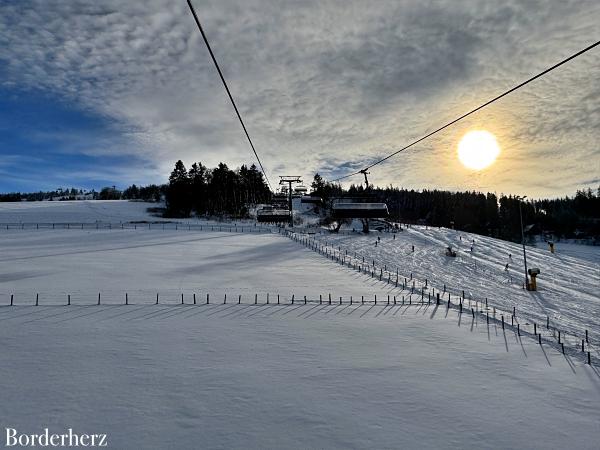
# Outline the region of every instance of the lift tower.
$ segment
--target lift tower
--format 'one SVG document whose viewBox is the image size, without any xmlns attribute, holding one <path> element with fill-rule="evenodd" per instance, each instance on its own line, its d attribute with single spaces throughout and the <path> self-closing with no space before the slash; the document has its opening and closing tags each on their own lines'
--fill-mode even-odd
<svg viewBox="0 0 600 450">
<path fill-rule="evenodd" d="M 368 170 L 367 169 L 363 169 L 359 171 L 364 175 L 365 181 L 365 190 L 366 192 L 369 188 L 369 185 L 367 175 L 371 173 L 366 171 Z"/>
<path fill-rule="evenodd" d="M 280 180 L 279 184 L 281 185 L 288 184 L 288 206 L 290 217 L 290 226 L 294 227 L 293 226 L 293 220 L 292 197 L 292 183 L 301 183 L 302 181 L 299 176 L 280 176 Z"/>
</svg>

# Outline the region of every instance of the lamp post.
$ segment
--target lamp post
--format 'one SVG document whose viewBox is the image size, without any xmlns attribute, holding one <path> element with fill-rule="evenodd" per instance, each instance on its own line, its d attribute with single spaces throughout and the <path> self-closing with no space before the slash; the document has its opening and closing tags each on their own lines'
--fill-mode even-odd
<svg viewBox="0 0 600 450">
<path fill-rule="evenodd" d="M 524 197 L 517 196 L 516 198 L 519 202 L 519 208 L 520 220 L 522 240 L 523 252 L 524 258 L 525 280 L 525 286 L 528 291 L 529 285 L 528 273 L 527 268 L 526 253 L 524 235 L 523 220 L 522 215 L 521 202 L 527 198 L 527 196 L 522 196 Z"/>
</svg>

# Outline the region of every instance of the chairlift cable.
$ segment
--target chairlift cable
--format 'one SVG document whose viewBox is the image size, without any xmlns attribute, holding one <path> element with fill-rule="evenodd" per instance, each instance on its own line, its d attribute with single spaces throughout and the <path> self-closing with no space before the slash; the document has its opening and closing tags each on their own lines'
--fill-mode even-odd
<svg viewBox="0 0 600 450">
<path fill-rule="evenodd" d="M 330 182 L 334 182 L 357 175 L 381 163 L 439 132 L 491 104 L 537 79 L 599 45 L 600 45 L 600 41 L 598 41 L 583 49 L 532 77 L 523 82 L 488 101 L 474 109 L 466 113 L 413 142 L 390 154 L 382 158 L 360 170 L 344 176 L 335 179 Z"/>
<path fill-rule="evenodd" d="M 205 43 L 214 64 L 236 113 L 240 123 L 249 142 L 253 152 L 259 164 L 268 186 L 271 191 L 273 191 L 265 170 L 252 141 L 240 114 L 226 81 L 218 64 L 215 56 L 211 48 L 206 35 L 203 29 L 193 6 L 190 0 L 186 0 Z"/>
</svg>

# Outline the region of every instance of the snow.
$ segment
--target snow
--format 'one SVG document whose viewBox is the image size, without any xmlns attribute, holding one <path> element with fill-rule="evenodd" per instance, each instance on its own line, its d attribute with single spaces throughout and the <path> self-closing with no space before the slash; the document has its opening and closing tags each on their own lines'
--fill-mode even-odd
<svg viewBox="0 0 600 450">
<path fill-rule="evenodd" d="M 10 351 L 1 353 L 2 424 L 33 433 L 41 427 L 108 433 L 112 448 L 597 448 L 600 389 L 598 373 L 591 367 L 578 364 L 525 338 L 520 342 L 515 334 L 481 324 L 464 318 L 460 326 L 455 312 L 415 308 L 389 308 L 387 313 L 360 307 L 280 306 L 227 305 L 135 306 L 19 308 L 2 314 L 2 341 Z"/>
<path fill-rule="evenodd" d="M 556 243 L 554 255 L 542 243 L 535 247 L 527 247 L 528 268 L 539 267 L 542 273 L 537 277 L 538 291 L 532 292 L 521 289 L 524 281 L 523 252 L 521 245 L 489 237 L 442 228 L 419 226 L 412 227 L 396 234 L 388 233 L 372 233 L 366 236 L 358 233 L 315 235 L 320 243 L 327 242 L 330 248 L 337 251 L 339 247 L 353 256 L 355 252 L 369 262 L 375 260 L 377 266 L 386 266 L 394 275 L 397 268 L 401 278 L 413 276 L 422 283 L 426 278 L 437 291 L 443 292 L 444 283 L 454 296 L 464 290 L 467 298 L 481 300 L 488 298 L 489 304 L 510 312 L 514 306 L 518 314 L 540 324 L 546 324 L 546 317 L 550 317 L 550 322 L 572 335 L 582 336 L 587 328 L 596 340 L 600 334 L 600 299 L 598 294 L 600 287 L 600 247 Z M 444 255 L 445 248 L 450 245 L 458 253 L 455 259 Z M 504 270 L 508 262 L 509 272 Z"/>
<path fill-rule="evenodd" d="M 22 222 L 29 223 L 76 222 L 110 222 L 115 223 L 129 221 L 143 221 L 147 220 L 160 221 L 160 217 L 154 216 L 147 212 L 147 208 L 153 208 L 165 206 L 159 203 L 123 201 L 117 200 L 89 200 L 85 201 L 67 201 L 13 202 L 0 202 L 0 223 L 18 223 Z"/>
<path fill-rule="evenodd" d="M 0 305 L 7 305 L 12 292 L 16 306 L 0 306 L 0 423 L 24 433 L 41 433 L 46 426 L 53 432 L 107 433 L 110 448 L 582 448 L 598 448 L 600 407 L 600 371 L 582 360 L 525 336 L 519 337 L 513 328 L 440 305 L 386 305 L 387 295 L 404 295 L 400 289 L 335 262 L 279 234 L 142 229 L 0 230 Z M 492 271 L 510 245 L 476 237 L 478 270 L 460 246 L 457 260 L 446 261 L 441 252 L 455 231 L 416 229 L 398 234 L 396 241 L 382 233 L 382 242 L 374 249 L 374 235 L 326 237 L 331 240 L 398 263 L 420 275 L 431 270 L 437 278 L 456 276 L 465 285 L 469 275 L 493 286 L 499 275 Z M 562 264 L 573 269 L 580 282 L 569 288 L 572 298 L 586 306 L 584 273 L 595 264 L 592 260 L 560 255 Z M 131 204 L 108 204 L 106 214 L 126 220 L 144 215 Z M 531 255 L 544 274 L 559 270 L 541 248 Z M 560 311 L 578 326 L 595 322 L 562 304 Z M 85 207 L 77 205 L 73 221 L 99 216 Z M 38 218 L 32 207 L 12 216 L 17 220 Z M 57 209 L 37 209 L 44 218 L 67 214 Z M 527 295 L 514 286 L 515 296 L 523 303 Z M 325 300 L 331 292 L 333 305 L 318 303 L 319 294 Z M 417 257 L 406 251 L 415 242 Z M 102 293 L 102 306 L 96 305 L 98 291 Z M 38 292 L 40 306 L 32 306 Z M 356 304 L 362 295 L 369 303 Z M 543 289 L 552 284 L 540 279 Z M 125 291 L 130 305 L 124 305 Z M 64 305 L 71 294 L 71 306 Z"/>
</svg>

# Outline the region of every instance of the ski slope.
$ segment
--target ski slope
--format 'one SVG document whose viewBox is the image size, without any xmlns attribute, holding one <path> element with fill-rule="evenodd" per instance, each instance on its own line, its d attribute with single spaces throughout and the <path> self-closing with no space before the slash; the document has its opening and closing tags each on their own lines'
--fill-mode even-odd
<svg viewBox="0 0 600 450">
<path fill-rule="evenodd" d="M 561 242 L 556 244 L 556 253 L 552 254 L 544 244 L 527 248 L 527 266 L 540 268 L 541 273 L 538 277 L 538 292 L 528 292 L 522 288 L 524 281 L 523 250 L 521 245 L 497 239 L 443 228 L 413 226 L 396 234 L 376 232 L 366 236 L 358 233 L 344 234 L 316 234 L 315 239 L 337 251 L 338 247 L 352 255 L 356 252 L 368 261 L 374 260 L 378 266 L 386 266 L 392 273 L 397 269 L 401 277 L 413 277 L 421 281 L 428 279 L 430 285 L 442 292 L 444 285 L 455 294 L 464 290 L 467 298 L 481 300 L 488 298 L 489 304 L 507 311 L 516 306 L 517 314 L 544 325 L 547 318 L 571 334 L 582 336 L 586 329 L 597 339 L 600 335 L 600 247 L 595 247 L 566 244 L 564 254 Z M 445 248 L 450 245 L 457 251 L 457 258 L 445 257 Z M 504 269 L 509 263 L 509 271 Z"/>
<path fill-rule="evenodd" d="M 467 448 L 598 448 L 600 405 L 600 374 L 598 368 L 557 350 L 476 315 L 459 314 L 455 309 L 432 305 L 387 305 L 383 300 L 403 291 L 332 261 L 282 235 L 138 228 L 109 230 L 53 229 L 0 230 L 0 337 L 0 423 L 24 433 L 39 433 L 47 426 L 54 432 L 107 433 L 110 448 Z M 473 265 L 460 249 L 458 259 L 441 265 L 438 230 L 413 229 L 392 240 L 383 234 L 374 256 L 404 261 L 405 267 L 434 272 L 438 276 L 471 274 L 495 280 L 492 263 L 470 272 L 450 264 Z M 374 236 L 326 237 L 365 252 L 372 252 Z M 76 222 L 97 217 L 85 205 L 71 217 Z M 410 265 L 405 246 L 414 243 L 420 260 Z M 115 213 L 125 221 L 141 215 L 123 210 Z M 590 260 L 575 258 L 575 262 L 589 268 Z M 455 232 L 443 231 L 449 240 Z M 15 306 L 8 306 L 12 293 Z M 42 214 L 64 214 L 47 210 Z"/>
</svg>

